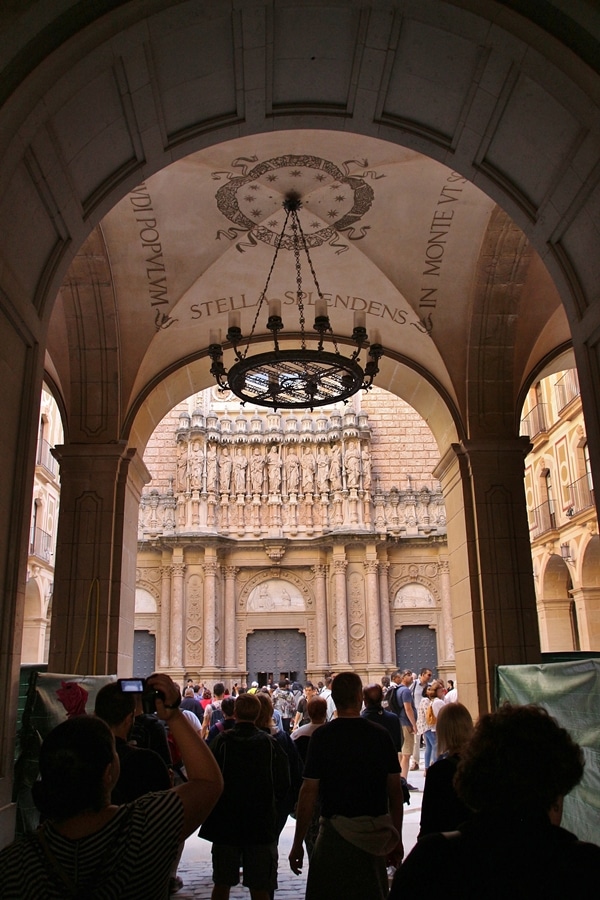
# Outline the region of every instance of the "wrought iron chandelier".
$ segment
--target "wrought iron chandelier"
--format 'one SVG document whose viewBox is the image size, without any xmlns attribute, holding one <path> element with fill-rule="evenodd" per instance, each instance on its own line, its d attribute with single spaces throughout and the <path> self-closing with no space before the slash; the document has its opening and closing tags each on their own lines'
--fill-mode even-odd
<svg viewBox="0 0 600 900">
<path fill-rule="evenodd" d="M 230 390 L 243 401 L 272 408 L 308 409 L 347 400 L 361 389 L 369 390 L 379 370 L 379 360 L 384 352 L 378 337 L 369 343 L 363 313 L 355 313 L 352 339 L 356 349 L 347 357 L 341 353 L 330 323 L 326 301 L 320 289 L 298 213 L 302 205 L 299 195 L 290 192 L 282 203 L 286 214 L 282 230 L 276 241 L 275 252 L 258 304 L 250 335 L 243 338 L 238 311 L 230 313 L 227 340 L 234 350 L 236 361 L 227 372 L 223 363 L 223 348 L 218 335 L 211 334 L 209 348 L 211 372 L 221 390 Z M 267 327 L 273 336 L 273 348 L 266 352 L 249 354 L 260 312 L 267 303 L 266 296 L 281 246 L 291 247 L 294 254 L 297 290 L 295 304 L 299 319 L 299 346 L 293 349 L 281 349 L 278 337 L 284 326 L 281 316 L 281 300 L 269 300 Z M 306 333 L 306 327 L 301 258 L 302 250 L 306 257 L 319 299 L 315 302 L 314 338 Z M 362 349 L 366 349 L 366 362 L 363 369 L 358 359 Z M 316 349 L 307 348 L 307 339 L 317 341 Z M 333 349 L 323 349 L 326 341 Z M 290 232 L 285 235 L 289 224 Z"/>
</svg>

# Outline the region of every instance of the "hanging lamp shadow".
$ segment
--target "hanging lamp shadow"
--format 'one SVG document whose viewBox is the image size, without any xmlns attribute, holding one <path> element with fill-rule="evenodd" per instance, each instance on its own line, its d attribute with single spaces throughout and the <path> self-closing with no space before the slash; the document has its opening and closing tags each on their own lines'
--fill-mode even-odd
<svg viewBox="0 0 600 900">
<path fill-rule="evenodd" d="M 223 344 L 211 335 L 209 350 L 212 374 L 221 390 L 230 390 L 244 402 L 272 408 L 308 409 L 347 400 L 361 389 L 369 390 L 378 371 L 383 349 L 378 337 L 369 343 L 362 312 L 356 313 L 351 339 L 356 347 L 348 357 L 341 353 L 330 323 L 326 302 L 321 291 L 298 214 L 302 204 L 299 195 L 290 192 L 282 203 L 286 214 L 282 230 L 275 243 L 275 253 L 260 298 L 250 334 L 246 338 L 241 333 L 239 312 L 230 313 L 227 340 L 234 350 L 236 361 L 227 371 L 223 365 Z M 250 349 L 261 310 L 267 305 L 266 297 L 271 277 L 283 243 L 293 249 L 296 275 L 296 309 L 299 323 L 289 333 L 300 333 L 300 347 L 282 350 L 279 343 L 284 326 L 281 314 L 281 300 L 268 301 L 267 329 L 272 333 L 273 347 L 269 351 L 252 354 Z M 319 298 L 315 304 L 314 334 L 307 337 L 302 274 L 302 253 L 306 259 Z M 364 369 L 358 359 L 364 348 L 366 359 Z M 307 340 L 317 340 L 317 348 L 307 348 Z"/>
</svg>

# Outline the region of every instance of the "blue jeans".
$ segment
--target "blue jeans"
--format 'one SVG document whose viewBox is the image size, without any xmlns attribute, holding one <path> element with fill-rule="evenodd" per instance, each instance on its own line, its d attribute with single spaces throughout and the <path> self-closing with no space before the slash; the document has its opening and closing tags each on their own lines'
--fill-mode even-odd
<svg viewBox="0 0 600 900">
<path fill-rule="evenodd" d="M 437 754 L 436 747 L 436 732 L 433 730 L 427 730 L 424 732 L 425 744 L 424 765 L 425 769 L 428 769 L 431 763 L 435 762 Z"/>
</svg>

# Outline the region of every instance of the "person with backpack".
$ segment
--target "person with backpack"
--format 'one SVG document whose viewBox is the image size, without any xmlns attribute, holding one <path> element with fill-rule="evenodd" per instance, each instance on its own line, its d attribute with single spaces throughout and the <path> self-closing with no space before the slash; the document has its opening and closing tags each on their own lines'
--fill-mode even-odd
<svg viewBox="0 0 600 900">
<path fill-rule="evenodd" d="M 423 735 L 425 743 L 424 766 L 426 773 L 432 763 L 436 761 L 437 754 L 436 747 L 436 727 L 437 717 L 440 707 L 444 705 L 443 701 L 438 701 L 438 693 L 444 686 L 438 681 L 434 681 L 427 689 L 420 702 L 417 713 L 417 731 L 419 736 Z M 437 707 L 434 708 L 433 702 L 437 700 Z"/>
<path fill-rule="evenodd" d="M 213 696 L 205 708 L 202 724 L 202 737 L 206 740 L 211 726 L 223 721 L 224 717 L 221 708 L 221 704 L 225 695 L 225 688 L 223 682 L 217 682 L 213 688 Z"/>
<path fill-rule="evenodd" d="M 410 759 L 413 752 L 417 733 L 417 716 L 411 688 L 413 681 L 413 675 L 410 669 L 398 670 L 391 675 L 393 686 L 391 684 L 387 697 L 388 709 L 398 715 L 402 729 L 403 739 L 401 754 L 401 776 L 407 781 Z M 417 790 L 417 788 L 407 783 L 408 790 Z"/>
<path fill-rule="evenodd" d="M 221 712 L 222 718 L 216 721 L 213 715 L 214 724 L 211 725 L 206 739 L 209 747 L 216 737 L 223 732 L 229 730 L 235 726 L 235 705 L 236 699 L 230 696 L 226 696 L 222 699 L 220 710 L 214 712 Z"/>
<path fill-rule="evenodd" d="M 296 705 L 293 694 L 289 689 L 289 682 L 285 679 L 279 679 L 278 688 L 273 692 L 272 698 L 274 709 L 280 713 L 282 720 L 282 726 L 284 731 L 289 735 L 291 730 L 291 724 L 296 712 Z"/>
</svg>

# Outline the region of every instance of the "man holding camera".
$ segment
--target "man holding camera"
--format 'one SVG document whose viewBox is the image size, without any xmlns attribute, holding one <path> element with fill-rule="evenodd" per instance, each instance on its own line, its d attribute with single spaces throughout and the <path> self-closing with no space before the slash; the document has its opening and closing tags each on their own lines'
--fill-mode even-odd
<svg viewBox="0 0 600 900">
<path fill-rule="evenodd" d="M 135 716 L 136 694 L 127 691 L 123 691 L 118 681 L 104 686 L 98 693 L 95 704 L 95 715 L 106 723 L 115 736 L 116 751 L 120 761 L 120 774 L 111 796 L 112 803 L 117 804 L 128 803 L 150 792 L 166 790 L 172 786 L 171 777 L 166 765 L 159 755 L 152 750 L 139 748 L 129 742 Z"/>
</svg>

